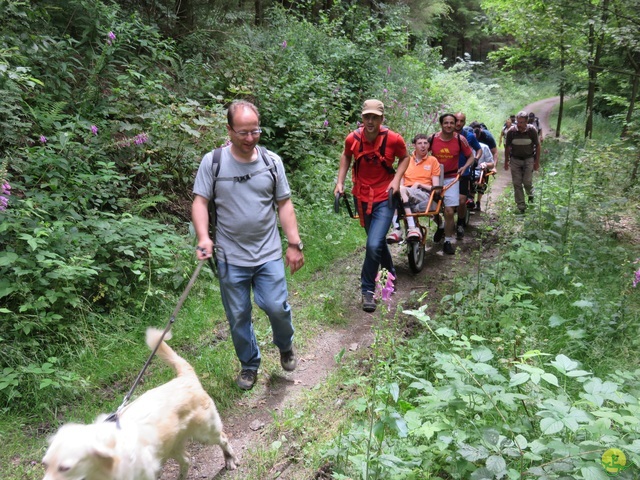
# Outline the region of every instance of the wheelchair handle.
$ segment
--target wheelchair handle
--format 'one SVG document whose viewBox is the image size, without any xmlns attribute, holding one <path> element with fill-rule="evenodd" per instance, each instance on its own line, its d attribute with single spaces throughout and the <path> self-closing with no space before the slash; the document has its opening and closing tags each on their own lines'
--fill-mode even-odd
<svg viewBox="0 0 640 480">
<path fill-rule="evenodd" d="M 334 210 L 336 214 L 339 213 L 340 207 L 340 199 L 341 195 L 340 193 L 336 193 L 335 195 L 334 204 Z"/>
</svg>

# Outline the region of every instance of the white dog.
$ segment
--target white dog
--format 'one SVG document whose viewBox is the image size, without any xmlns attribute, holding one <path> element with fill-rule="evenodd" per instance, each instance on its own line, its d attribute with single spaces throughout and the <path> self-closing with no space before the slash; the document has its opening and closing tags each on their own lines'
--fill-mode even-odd
<svg viewBox="0 0 640 480">
<path fill-rule="evenodd" d="M 46 470 L 44 480 L 156 480 L 165 459 L 174 458 L 180 465 L 180 479 L 185 477 L 189 467 L 189 459 L 185 452 L 185 444 L 189 438 L 205 444 L 219 444 L 223 451 L 226 469 L 234 470 L 236 458 L 226 436 L 214 402 L 204 390 L 192 367 L 163 341 L 156 352 L 159 357 L 175 369 L 177 377 L 169 382 L 145 393 L 132 403 L 122 409 L 118 422 L 104 421 L 104 416 L 91 425 L 72 424 L 64 425 L 50 440 L 50 445 L 43 459 Z M 153 350 L 162 336 L 162 330 L 148 328 L 145 342 Z"/>
</svg>

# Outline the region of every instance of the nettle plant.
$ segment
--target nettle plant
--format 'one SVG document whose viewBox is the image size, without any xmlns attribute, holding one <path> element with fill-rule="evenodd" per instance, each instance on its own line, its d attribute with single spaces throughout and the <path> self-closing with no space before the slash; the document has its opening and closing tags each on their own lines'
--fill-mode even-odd
<svg viewBox="0 0 640 480">
<path fill-rule="evenodd" d="M 618 477 L 637 474 L 636 466 L 640 460 L 640 370 L 611 372 L 609 378 L 602 379 L 581 368 L 579 363 L 562 354 L 554 356 L 538 351 L 530 351 L 514 358 L 500 355 L 499 344 L 478 335 L 466 336 L 446 327 L 433 331 L 423 308 L 405 312 L 417 318 L 431 332 L 409 341 L 405 347 L 399 348 L 394 362 L 387 366 L 395 371 L 376 380 L 384 384 L 384 378 L 405 379 L 406 383 L 392 382 L 379 386 L 377 417 L 371 430 L 364 421 L 336 440 L 326 455 L 334 461 L 338 479 L 360 474 L 359 478 L 426 478 L 425 474 L 440 478 L 481 479 L 521 478 L 594 479 L 608 478 L 600 460 L 608 448 L 618 448 L 625 453 L 630 468 Z M 355 402 L 356 411 L 364 411 L 360 400 Z M 375 445 L 366 449 L 368 439 Z"/>
</svg>

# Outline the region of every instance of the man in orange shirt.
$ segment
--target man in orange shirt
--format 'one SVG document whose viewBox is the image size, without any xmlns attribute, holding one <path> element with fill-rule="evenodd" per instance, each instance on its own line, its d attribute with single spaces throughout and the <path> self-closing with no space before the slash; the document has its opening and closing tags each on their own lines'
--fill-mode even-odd
<svg viewBox="0 0 640 480">
<path fill-rule="evenodd" d="M 429 199 L 432 188 L 440 186 L 440 164 L 436 158 L 428 155 L 428 137 L 424 134 L 417 134 L 413 141 L 416 150 L 409 160 L 409 164 L 401 182 L 400 191 L 404 210 L 408 214 L 407 219 L 408 228 L 407 235 L 407 240 L 422 240 L 421 230 L 415 226 L 414 218 L 409 216 L 412 212 L 411 208 Z M 396 243 L 402 240 L 402 233 L 396 214 L 393 218 L 393 230 L 387 237 L 387 244 Z"/>
<path fill-rule="evenodd" d="M 363 125 L 347 136 L 341 158 L 334 195 L 344 193 L 344 182 L 353 159 L 353 193 L 361 224 L 367 232 L 366 252 L 361 274 L 362 307 L 365 312 L 374 312 L 376 308 L 376 301 L 374 297 L 376 278 L 380 266 L 395 276 L 391 254 L 385 240 L 396 206 L 388 206 L 388 190 L 399 192 L 401 179 L 407 167 L 409 158 L 404 140 L 401 135 L 382 125 L 384 118 L 384 105 L 380 100 L 371 99 L 364 102 L 362 110 Z M 393 168 L 396 158 L 398 159 L 397 170 Z"/>
</svg>

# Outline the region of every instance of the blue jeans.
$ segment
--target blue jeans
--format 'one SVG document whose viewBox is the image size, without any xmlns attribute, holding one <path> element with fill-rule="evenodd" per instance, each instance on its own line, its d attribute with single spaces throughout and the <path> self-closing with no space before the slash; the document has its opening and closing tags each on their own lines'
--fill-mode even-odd
<svg viewBox="0 0 640 480">
<path fill-rule="evenodd" d="M 237 266 L 219 261 L 219 268 L 221 296 L 226 315 L 229 323 L 233 344 L 242 369 L 258 370 L 261 360 L 260 351 L 254 331 L 252 321 L 252 312 L 251 291 L 253 287 L 254 301 L 267 315 L 271 324 L 273 335 L 273 343 L 282 351 L 291 351 L 294 331 L 290 307 L 287 301 L 288 294 L 283 260 L 279 259 L 261 265 L 246 267 Z"/>
<path fill-rule="evenodd" d="M 394 207 L 390 208 L 386 199 L 385 201 L 373 203 L 371 214 L 364 214 L 364 226 L 367 236 L 366 251 L 361 273 L 361 287 L 362 293 L 369 292 L 375 292 L 375 279 L 381 266 L 383 268 L 395 275 L 395 271 L 393 265 L 392 257 L 386 242 L 386 237 L 392 221 L 393 216 L 396 210 L 394 200 Z M 363 202 L 362 211 L 366 212 L 367 208 L 367 204 Z"/>
</svg>

